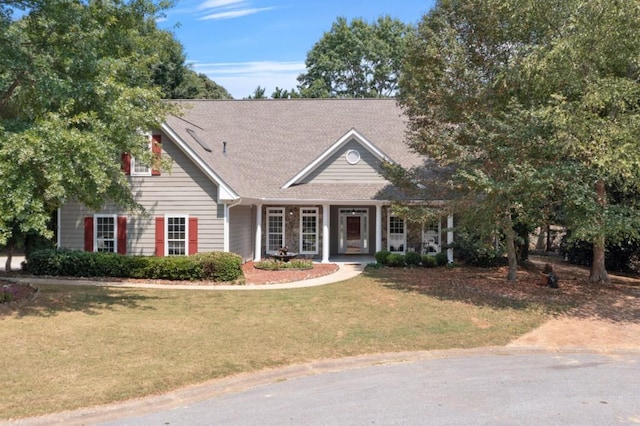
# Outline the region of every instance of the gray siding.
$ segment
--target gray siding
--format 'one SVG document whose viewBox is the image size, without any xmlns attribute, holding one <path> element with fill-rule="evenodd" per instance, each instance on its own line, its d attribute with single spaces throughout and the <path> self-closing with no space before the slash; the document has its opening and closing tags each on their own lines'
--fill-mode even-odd
<svg viewBox="0 0 640 426">
<path fill-rule="evenodd" d="M 237 206 L 230 208 L 229 225 L 229 230 L 230 236 L 229 247 L 230 251 L 239 254 L 245 260 L 250 260 L 253 256 L 253 243 L 254 239 L 253 222 L 253 210 L 251 206 Z"/>
<path fill-rule="evenodd" d="M 222 251 L 224 227 L 222 205 L 217 205 L 217 186 L 201 172 L 167 136 L 163 135 L 162 140 L 163 154 L 173 159 L 171 172 L 163 172 L 160 176 L 130 177 L 132 192 L 139 203 L 146 209 L 148 216 L 135 215 L 118 210 L 111 205 L 99 212 L 93 212 L 78 204 L 71 203 L 62 208 L 60 226 L 61 247 L 81 250 L 84 246 L 84 217 L 95 213 L 116 214 L 127 217 L 127 254 L 153 255 L 155 251 L 155 217 L 167 214 L 186 215 L 198 218 L 198 251 Z"/>
<path fill-rule="evenodd" d="M 384 178 L 379 174 L 380 168 L 380 161 L 370 152 L 358 142 L 354 140 L 350 140 L 342 148 L 338 150 L 308 176 L 303 181 L 303 183 L 332 183 L 336 182 L 367 183 L 385 182 Z M 361 157 L 359 162 L 355 164 L 351 164 L 346 160 L 345 155 L 350 150 L 355 150 L 359 152 Z"/>
</svg>

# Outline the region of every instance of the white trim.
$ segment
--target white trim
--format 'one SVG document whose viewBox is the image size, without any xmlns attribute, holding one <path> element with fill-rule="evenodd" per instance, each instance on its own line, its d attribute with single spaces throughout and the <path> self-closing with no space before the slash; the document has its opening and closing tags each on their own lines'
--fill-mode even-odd
<svg viewBox="0 0 640 426">
<path fill-rule="evenodd" d="M 255 234 L 254 257 L 254 261 L 258 263 L 261 259 L 262 243 L 262 205 L 257 203 L 256 208 L 256 225 Z"/>
<path fill-rule="evenodd" d="M 316 207 L 299 207 L 299 233 L 300 237 L 299 246 L 299 254 L 319 254 L 319 223 L 318 218 L 319 214 L 319 209 Z M 315 217 L 315 231 L 314 235 L 315 239 L 315 250 L 311 251 L 304 251 L 303 248 L 304 245 L 303 222 L 304 217 Z M 305 210 L 310 211 L 305 214 Z M 314 213 L 310 213 L 311 210 Z"/>
<path fill-rule="evenodd" d="M 211 167 L 188 146 L 166 123 L 163 123 L 161 127 L 165 133 L 200 169 L 211 180 L 218 185 L 218 202 L 227 201 L 235 201 L 241 197 L 234 191 L 223 181 L 221 177 L 216 174 Z"/>
<path fill-rule="evenodd" d="M 321 263 L 329 263 L 329 251 L 330 229 L 330 206 L 327 204 L 323 204 L 322 229 L 322 256 Z"/>
<path fill-rule="evenodd" d="M 184 254 L 185 256 L 189 255 L 189 214 L 170 214 L 168 213 L 164 215 L 164 256 L 177 256 L 173 254 L 171 255 L 169 253 L 169 241 L 168 237 L 169 229 L 169 218 L 184 218 L 185 222 L 185 236 L 184 240 L 185 246 Z M 178 239 L 173 241 L 179 241 Z"/>
<path fill-rule="evenodd" d="M 403 253 L 407 252 L 407 227 L 406 220 L 398 216 L 392 214 L 390 210 L 387 216 L 387 250 L 396 253 Z M 395 233 L 392 235 L 402 235 L 402 241 L 400 246 L 403 250 L 391 250 L 391 219 L 394 218 L 401 220 L 402 222 L 403 231 L 402 234 Z"/>
<path fill-rule="evenodd" d="M 376 204 L 375 208 L 376 208 L 375 212 L 376 216 L 376 232 L 375 251 L 377 252 L 382 250 L 382 207 L 380 204 Z"/>
<path fill-rule="evenodd" d="M 61 247 L 62 240 L 61 225 L 62 221 L 61 220 L 61 215 L 62 209 L 60 206 L 57 210 L 57 221 L 56 227 L 57 225 L 57 232 L 56 241 L 57 247 L 55 248 L 60 249 Z"/>
<path fill-rule="evenodd" d="M 351 140 L 354 139 L 381 161 L 394 162 L 387 155 L 370 142 L 355 129 L 351 129 L 311 163 L 298 173 L 293 178 L 283 185 L 282 190 L 298 183 L 319 167 L 322 163 L 338 150 Z"/>
<path fill-rule="evenodd" d="M 453 215 L 448 215 L 447 220 L 447 244 L 449 247 L 447 250 L 447 255 L 448 263 L 454 263 L 454 254 L 453 249 L 451 246 L 454 241 L 454 232 L 453 234 L 454 220 Z"/>
<path fill-rule="evenodd" d="M 286 245 L 286 224 L 285 217 L 286 207 L 268 207 L 266 213 L 266 219 L 267 217 L 266 226 L 266 252 L 275 251 L 279 250 L 283 246 Z M 281 221 L 282 231 L 282 246 L 279 247 L 270 247 L 270 233 L 269 221 L 271 217 L 280 217 Z"/>
<path fill-rule="evenodd" d="M 93 214 L 93 251 L 98 253 L 98 218 L 112 218 L 114 226 L 113 230 L 113 234 L 114 248 L 113 253 L 118 253 L 118 218 L 117 214 Z"/>
</svg>

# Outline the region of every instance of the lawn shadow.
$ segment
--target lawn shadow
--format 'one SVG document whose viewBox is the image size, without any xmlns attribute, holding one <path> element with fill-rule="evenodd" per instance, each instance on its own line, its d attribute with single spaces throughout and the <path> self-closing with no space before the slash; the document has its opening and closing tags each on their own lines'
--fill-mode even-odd
<svg viewBox="0 0 640 426">
<path fill-rule="evenodd" d="M 568 273 L 569 269 L 564 269 L 560 274 L 560 288 L 555 289 L 540 285 L 543 276 L 534 269 L 529 268 L 518 271 L 518 283 L 512 284 L 506 281 L 506 268 L 473 268 L 469 267 L 443 268 L 386 268 L 365 270 L 366 276 L 388 288 L 399 291 L 416 293 L 446 301 L 457 301 L 494 309 L 539 309 L 548 314 L 558 317 L 591 318 L 620 323 L 640 323 L 640 285 L 634 285 L 614 279 L 611 284 L 591 284 L 580 274 L 576 275 Z"/>
<path fill-rule="evenodd" d="M 100 286 L 54 285 L 45 284 L 33 286 L 38 290 L 33 296 L 17 301 L 0 305 L 0 318 L 9 316 L 13 316 L 17 318 L 29 316 L 50 317 L 67 312 L 81 312 L 87 315 L 99 315 L 105 311 L 112 311 L 119 307 L 130 309 L 136 309 L 147 310 L 154 309 L 151 303 L 145 303 L 160 297 L 146 295 L 133 289 L 128 289 Z"/>
</svg>

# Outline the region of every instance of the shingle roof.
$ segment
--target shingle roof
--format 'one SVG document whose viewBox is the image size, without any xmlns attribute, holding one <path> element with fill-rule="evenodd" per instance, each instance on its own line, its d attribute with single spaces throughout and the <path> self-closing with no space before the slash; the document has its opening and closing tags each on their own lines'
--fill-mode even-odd
<svg viewBox="0 0 640 426">
<path fill-rule="evenodd" d="M 270 200 L 315 200 L 352 201 L 376 199 L 385 185 L 348 183 L 335 185 L 317 184 L 296 185 L 282 189 L 283 185 L 317 158 L 350 130 L 354 129 L 370 143 L 380 149 L 395 162 L 407 167 L 418 165 L 422 158 L 409 152 L 405 142 L 406 120 L 394 99 L 296 99 L 292 100 L 195 100 L 175 101 L 185 109 L 181 117 L 170 116 L 165 124 L 179 137 L 235 192 L 242 198 Z"/>
</svg>

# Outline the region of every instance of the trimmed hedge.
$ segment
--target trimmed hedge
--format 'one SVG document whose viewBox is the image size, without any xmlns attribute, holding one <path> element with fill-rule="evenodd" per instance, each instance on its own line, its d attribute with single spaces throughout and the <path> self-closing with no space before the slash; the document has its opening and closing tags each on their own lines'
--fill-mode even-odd
<svg viewBox="0 0 640 426">
<path fill-rule="evenodd" d="M 422 258 L 422 257 L 419 253 L 415 252 L 407 252 L 405 255 L 405 261 L 408 266 L 419 266 L 421 262 Z"/>
<path fill-rule="evenodd" d="M 113 253 L 99 253 L 69 250 L 41 249 L 28 253 L 26 260 L 25 271 L 35 275 L 84 277 L 108 277 L 176 280 L 210 280 L 220 282 L 234 281 L 243 277 L 241 266 L 242 260 L 239 255 L 231 253 L 214 252 L 197 254 L 192 256 L 175 256 L 163 257 L 141 256 L 124 256 Z"/>
</svg>

